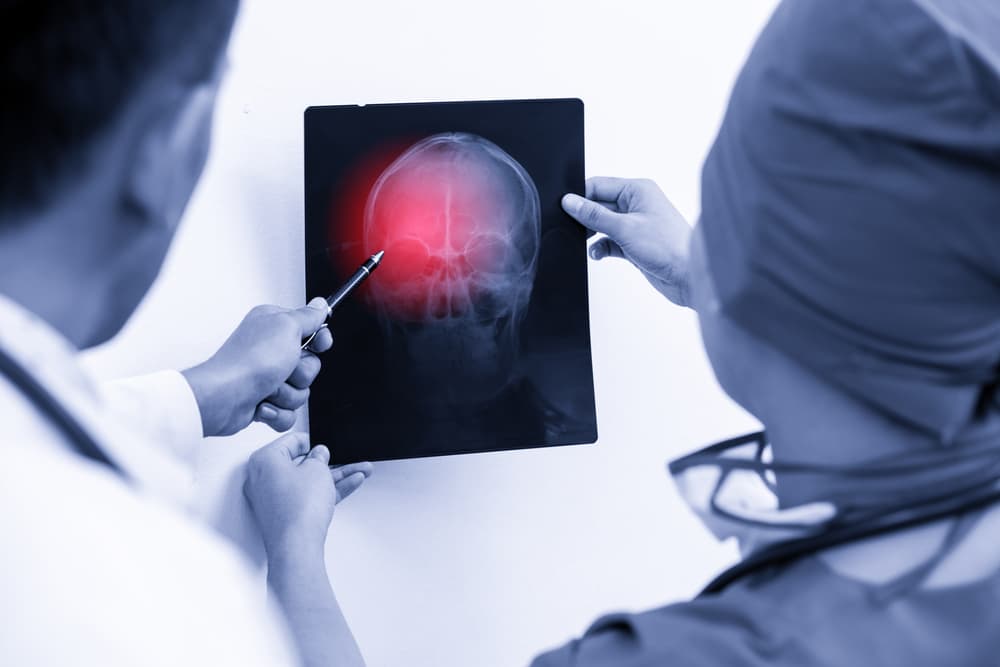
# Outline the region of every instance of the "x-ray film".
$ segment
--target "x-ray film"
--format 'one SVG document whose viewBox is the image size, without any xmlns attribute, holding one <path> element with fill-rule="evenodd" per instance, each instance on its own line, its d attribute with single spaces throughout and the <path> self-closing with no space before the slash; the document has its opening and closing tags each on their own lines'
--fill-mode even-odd
<svg viewBox="0 0 1000 667">
<path fill-rule="evenodd" d="M 588 443 L 597 439 L 589 325 L 585 230 L 560 210 L 561 196 L 584 189 L 583 106 L 579 100 L 516 101 L 313 107 L 305 112 L 306 287 L 309 297 L 329 295 L 372 254 L 384 249 L 382 264 L 329 321 L 335 342 L 312 389 L 309 408 L 312 442 L 330 444 L 334 462 L 341 463 Z"/>
</svg>

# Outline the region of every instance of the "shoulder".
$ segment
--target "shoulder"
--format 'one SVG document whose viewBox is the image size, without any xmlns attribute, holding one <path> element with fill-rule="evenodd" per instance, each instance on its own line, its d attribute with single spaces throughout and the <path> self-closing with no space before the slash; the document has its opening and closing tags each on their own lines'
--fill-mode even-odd
<svg viewBox="0 0 1000 667">
<path fill-rule="evenodd" d="M 853 613 L 847 609 L 858 601 L 849 599 L 838 589 L 839 579 L 809 560 L 739 581 L 721 592 L 635 614 L 613 614 L 599 619 L 578 639 L 537 659 L 533 667 L 648 667 L 675 664 L 687 667 L 715 667 L 726 665 L 785 667 L 826 664 L 824 635 L 829 635 L 830 618 Z M 858 664 L 854 661 L 834 664 Z"/>
<path fill-rule="evenodd" d="M 0 534 L 4 547 L 0 584 L 7 611 L 0 620 L 7 631 L 0 636 L 0 664 L 230 664 L 292 664 L 281 617 L 264 607 L 263 588 L 256 585 L 251 570 L 233 548 L 172 509 L 138 495 L 108 471 L 62 452 L 3 446 L 4 465 L 0 467 L 0 501 L 6 509 L 0 516 Z"/>
<path fill-rule="evenodd" d="M 666 606 L 640 613 L 610 614 L 599 619 L 579 638 L 560 648 L 539 656 L 531 667 L 640 667 L 677 664 L 692 667 L 738 664 L 746 667 L 780 664 L 771 662 L 778 649 L 786 644 L 786 629 L 774 619 L 769 601 L 764 596 L 746 596 L 727 593 Z"/>
<path fill-rule="evenodd" d="M 990 664 L 988 657 L 1000 650 L 1000 641 L 994 633 L 995 581 L 933 594 L 917 594 L 882 600 L 870 587 L 838 576 L 812 557 L 735 582 L 721 593 L 636 614 L 614 614 L 599 620 L 580 638 L 537 659 L 532 667 L 648 667 L 677 664 L 687 667 L 716 667 L 723 665 L 794 667 L 805 665 L 935 666 L 943 664 L 964 665 Z"/>
</svg>

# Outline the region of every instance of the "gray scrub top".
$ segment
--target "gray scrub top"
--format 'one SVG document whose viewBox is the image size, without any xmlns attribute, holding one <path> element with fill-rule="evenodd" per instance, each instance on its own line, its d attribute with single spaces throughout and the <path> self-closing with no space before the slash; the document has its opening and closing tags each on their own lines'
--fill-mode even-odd
<svg viewBox="0 0 1000 667">
<path fill-rule="evenodd" d="M 985 667 L 1000 664 L 1000 573 L 977 583 L 940 589 L 919 589 L 885 600 L 881 588 L 839 576 L 817 558 L 806 558 L 789 566 L 742 579 L 718 594 L 637 614 L 614 614 L 598 620 L 579 640 L 537 658 L 531 667 L 726 667 L 730 666 L 763 667 Z"/>
<path fill-rule="evenodd" d="M 681 666 L 856 667 L 985 667 L 1000 664 L 1000 573 L 978 582 L 942 589 L 909 588 L 887 597 L 884 589 L 837 575 L 816 557 L 809 557 L 748 576 L 718 593 L 642 613 L 610 615 L 596 622 L 581 638 L 535 659 L 533 667 L 654 667 Z M 995 160 L 997 135 L 981 131 L 1000 114 L 1000 81 L 990 67 L 968 69 L 968 79 L 956 77 L 940 25 L 934 23 L 921 5 L 948 20 L 949 29 L 977 48 L 987 62 L 1000 64 L 1000 35 L 987 26 L 1000 26 L 1000 12 L 993 0 L 902 0 L 785 0 L 756 45 L 746 68 L 752 73 L 736 86 L 745 95 L 772 93 L 761 89 L 763 83 L 772 82 L 783 65 L 798 67 L 794 45 L 804 43 L 831 56 L 809 61 L 822 71 L 802 74 L 781 88 L 782 99 L 826 100 L 819 88 L 836 63 L 853 61 L 856 68 L 839 75 L 875 86 L 866 93 L 838 96 L 839 111 L 857 124 L 880 114 L 886 116 L 884 137 L 913 118 L 887 106 L 898 102 L 908 74 L 919 72 L 928 86 L 942 97 L 949 113 L 932 114 L 922 102 L 914 105 L 923 135 L 949 141 L 972 136 L 969 151 L 981 150 Z M 762 199 L 770 193 L 749 174 L 710 158 L 705 173 L 731 188 L 747 190 Z M 848 137 L 851 123 L 828 126 L 831 145 L 856 149 L 874 134 L 862 131 Z M 745 122 L 747 98 L 736 96 L 719 137 L 732 136 L 734 123 Z M 942 169 L 935 184 L 953 193 L 967 185 L 960 169 Z M 877 39 L 887 25 L 912 38 L 907 50 Z M 877 73 L 890 75 L 886 81 L 866 76 L 865 57 L 883 65 Z M 916 157 L 907 164 L 919 173 L 924 146 L 906 144 Z M 873 34 L 885 50 L 876 53 L 858 37 Z M 968 123 L 963 104 L 974 106 L 982 125 Z M 966 88 L 982 95 L 973 100 L 961 96 Z M 844 152 L 820 152 L 828 162 Z M 993 224 L 985 238 L 996 239 L 999 229 Z M 970 19 L 975 10 L 984 12 L 981 23 Z M 966 201 L 983 201 L 985 189 Z M 711 191 L 702 209 L 714 206 Z M 752 72 L 771 72 L 756 80 Z M 991 213 L 987 222 L 998 222 Z"/>
</svg>

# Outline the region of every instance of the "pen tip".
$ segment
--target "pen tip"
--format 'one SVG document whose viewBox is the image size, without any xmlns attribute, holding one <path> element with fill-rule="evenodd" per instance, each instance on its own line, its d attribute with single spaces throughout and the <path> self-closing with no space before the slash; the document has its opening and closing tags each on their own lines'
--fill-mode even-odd
<svg viewBox="0 0 1000 667">
<path fill-rule="evenodd" d="M 382 259 L 385 253 L 385 250 L 381 250 L 375 254 L 372 259 L 376 264 L 381 262 Z"/>
</svg>

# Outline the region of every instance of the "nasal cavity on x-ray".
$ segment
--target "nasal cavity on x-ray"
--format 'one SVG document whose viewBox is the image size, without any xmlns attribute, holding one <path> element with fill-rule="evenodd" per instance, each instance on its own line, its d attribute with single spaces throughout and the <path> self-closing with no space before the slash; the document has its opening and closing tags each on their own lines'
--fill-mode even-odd
<svg viewBox="0 0 1000 667">
<path fill-rule="evenodd" d="M 478 135 L 462 133 L 443 133 L 420 140 L 401 153 L 380 174 L 369 189 L 364 206 L 360 243 L 366 255 L 385 249 L 386 259 L 370 281 L 369 292 L 378 309 L 394 319 L 420 322 L 454 320 L 468 316 L 482 299 L 496 304 L 497 298 L 512 294 L 533 277 L 538 235 L 538 196 L 534 184 L 521 166 L 499 147 Z"/>
</svg>

